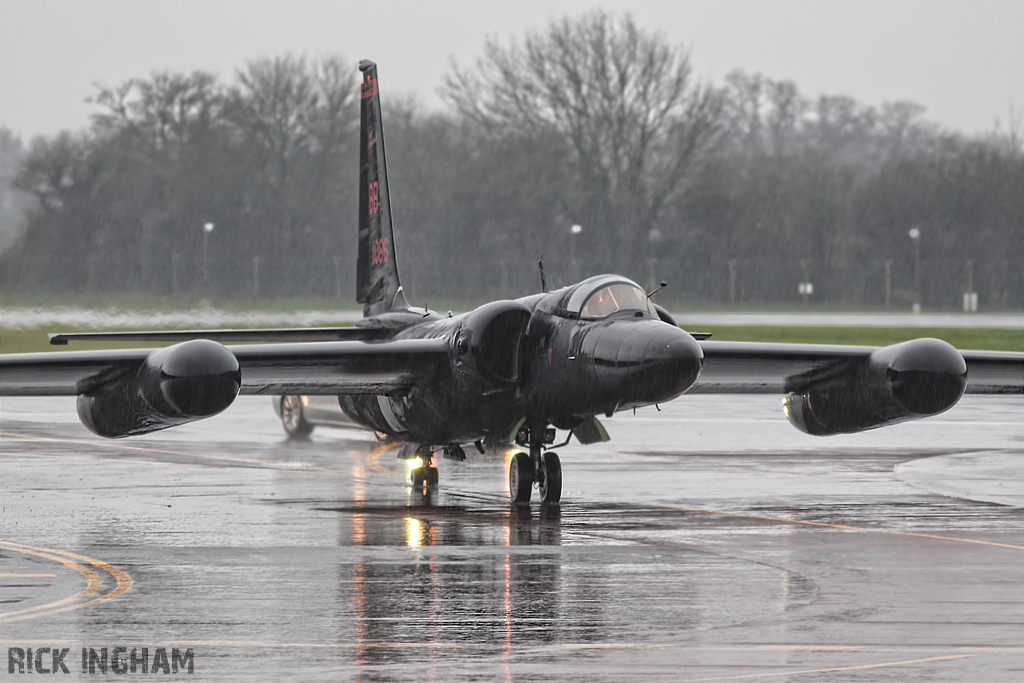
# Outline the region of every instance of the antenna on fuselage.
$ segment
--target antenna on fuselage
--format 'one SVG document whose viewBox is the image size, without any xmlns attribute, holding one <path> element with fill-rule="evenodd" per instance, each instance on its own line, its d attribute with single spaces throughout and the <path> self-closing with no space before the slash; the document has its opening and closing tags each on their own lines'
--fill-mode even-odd
<svg viewBox="0 0 1024 683">
<path fill-rule="evenodd" d="M 655 294 L 663 288 L 668 286 L 668 282 L 662 281 L 658 287 L 650 292 L 646 294 L 647 298 L 649 299 Z"/>
<path fill-rule="evenodd" d="M 544 265 L 542 260 L 539 260 L 538 263 L 541 278 L 542 290 L 545 294 L 548 292 L 544 270 Z"/>
</svg>

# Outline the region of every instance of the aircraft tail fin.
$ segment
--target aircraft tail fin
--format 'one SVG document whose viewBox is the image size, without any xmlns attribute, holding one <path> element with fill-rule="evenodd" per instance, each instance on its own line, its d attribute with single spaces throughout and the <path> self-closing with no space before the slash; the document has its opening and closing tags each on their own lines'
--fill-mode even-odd
<svg viewBox="0 0 1024 683">
<path fill-rule="evenodd" d="M 396 259 L 384 143 L 376 64 L 368 59 L 358 63 L 363 76 L 360 94 L 361 129 L 360 150 L 359 231 L 357 274 L 357 301 L 364 304 L 364 318 L 393 310 L 406 310 L 408 304 L 402 291 Z"/>
</svg>

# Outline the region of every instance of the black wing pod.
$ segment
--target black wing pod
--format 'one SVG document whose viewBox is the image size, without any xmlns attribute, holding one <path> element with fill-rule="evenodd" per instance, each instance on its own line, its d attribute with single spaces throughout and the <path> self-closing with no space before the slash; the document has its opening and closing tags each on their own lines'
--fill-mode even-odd
<svg viewBox="0 0 1024 683">
<path fill-rule="evenodd" d="M 796 385 L 806 381 L 809 385 L 801 391 L 788 394 L 784 400 L 784 411 L 790 422 L 800 430 L 813 435 L 829 435 L 858 432 L 887 425 L 926 417 L 943 412 L 957 403 L 965 391 L 967 380 L 967 366 L 961 354 L 946 342 L 930 338 L 922 338 L 878 349 L 864 360 L 820 375 L 816 378 L 794 378 Z"/>
<path fill-rule="evenodd" d="M 99 376 L 92 379 L 78 398 L 77 406 L 79 416 L 84 425 L 98 435 L 110 438 L 144 434 L 218 414 L 230 406 L 239 391 L 241 378 L 238 360 L 225 346 L 209 340 L 195 340 L 152 351 L 135 371 L 122 371 L 110 377 Z"/>
</svg>

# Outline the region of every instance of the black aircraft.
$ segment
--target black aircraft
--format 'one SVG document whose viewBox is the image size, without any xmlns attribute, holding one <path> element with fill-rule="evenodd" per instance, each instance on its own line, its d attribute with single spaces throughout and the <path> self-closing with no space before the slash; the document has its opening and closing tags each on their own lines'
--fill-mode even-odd
<svg viewBox="0 0 1024 683">
<path fill-rule="evenodd" d="M 402 289 L 396 259 L 376 64 L 362 61 L 360 185 L 357 294 L 365 317 L 352 328 L 50 334 L 53 345 L 77 338 L 178 342 L 166 348 L 0 355 L 0 395 L 76 395 L 79 418 L 93 433 L 112 438 L 143 434 L 212 416 L 226 409 L 241 394 L 337 396 L 341 408 L 353 421 L 405 443 L 405 453 L 423 459 L 411 476 L 414 487 L 437 485 L 436 453 L 464 460 L 463 444 L 517 444 L 521 449 L 510 460 L 509 489 L 513 502 L 529 502 L 534 485 L 546 504 L 560 501 L 562 473 L 558 455 L 551 450 L 557 427 L 586 444 L 609 439 L 597 416 L 669 401 L 687 391 L 782 394 L 784 413 L 797 428 L 814 435 L 850 433 L 938 414 L 952 407 L 964 393 L 1024 393 L 1024 353 L 959 351 L 943 341 L 925 338 L 881 348 L 842 346 L 713 342 L 687 332 L 637 284 L 619 275 L 597 275 L 571 286 L 518 299 L 491 302 L 462 315 L 443 315 L 409 305 Z M 229 341 L 270 343 L 223 346 Z"/>
</svg>

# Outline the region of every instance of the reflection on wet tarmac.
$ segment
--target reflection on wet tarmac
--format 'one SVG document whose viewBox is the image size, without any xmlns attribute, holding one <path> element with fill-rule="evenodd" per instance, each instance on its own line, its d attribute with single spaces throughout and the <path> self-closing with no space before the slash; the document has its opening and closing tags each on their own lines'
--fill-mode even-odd
<svg viewBox="0 0 1024 683">
<path fill-rule="evenodd" d="M 407 508 L 358 508 L 340 512 L 342 541 L 358 546 L 391 546 L 399 538 L 413 554 L 400 562 L 390 555 L 359 558 L 338 567 L 338 603 L 351 608 L 351 619 L 339 619 L 349 627 L 338 635 L 342 641 L 359 643 L 354 655 L 357 665 L 420 660 L 422 652 L 392 648 L 393 643 L 480 645 L 489 648 L 499 642 L 507 646 L 558 642 L 560 634 L 579 627 L 560 615 L 561 556 L 547 552 L 488 552 L 480 556 L 465 549 L 477 546 L 549 546 L 559 544 L 558 508 L 538 512 L 525 508 L 475 515 L 465 508 L 432 505 L 431 497 L 414 492 L 415 502 Z"/>
<path fill-rule="evenodd" d="M 411 490 L 407 507 L 356 505 L 346 509 L 334 509 L 340 520 L 340 541 L 343 545 L 388 547 L 400 540 L 413 554 L 401 562 L 368 558 L 338 567 L 339 603 L 352 605 L 351 634 L 340 634 L 366 646 L 358 648 L 357 661 L 368 663 L 401 659 L 403 655 L 390 647 L 375 647 L 373 643 L 456 643 L 490 646 L 499 641 L 507 645 L 557 642 L 560 631 L 579 627 L 560 618 L 561 556 L 541 549 L 560 544 L 559 508 L 549 507 L 537 510 L 524 507 L 480 511 L 462 506 L 436 505 L 437 493 Z M 508 552 L 474 553 L 466 550 L 474 547 L 509 548 Z M 511 546 L 538 546 L 537 552 L 512 551 Z"/>
</svg>

